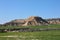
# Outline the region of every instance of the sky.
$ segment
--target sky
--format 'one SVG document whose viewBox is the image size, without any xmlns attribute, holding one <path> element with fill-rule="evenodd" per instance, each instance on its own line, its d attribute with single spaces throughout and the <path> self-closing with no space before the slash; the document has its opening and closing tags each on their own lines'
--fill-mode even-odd
<svg viewBox="0 0 60 40">
<path fill-rule="evenodd" d="M 60 0 L 0 0 L 0 24 L 2 24 L 10 21 L 16 19 L 24 19 L 29 17 L 30 16 L 39 16 L 43 18 L 60 18 Z"/>
</svg>

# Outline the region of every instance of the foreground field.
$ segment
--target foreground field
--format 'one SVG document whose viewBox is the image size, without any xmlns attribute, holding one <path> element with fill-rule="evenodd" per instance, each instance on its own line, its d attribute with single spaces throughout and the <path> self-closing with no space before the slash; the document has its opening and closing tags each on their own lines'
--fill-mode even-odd
<svg viewBox="0 0 60 40">
<path fill-rule="evenodd" d="M 12 32 L 4 33 L 0 33 L 0 40 L 60 40 L 60 31 L 58 30 L 55 30 L 51 31 L 46 31 L 34 32 Z"/>
</svg>

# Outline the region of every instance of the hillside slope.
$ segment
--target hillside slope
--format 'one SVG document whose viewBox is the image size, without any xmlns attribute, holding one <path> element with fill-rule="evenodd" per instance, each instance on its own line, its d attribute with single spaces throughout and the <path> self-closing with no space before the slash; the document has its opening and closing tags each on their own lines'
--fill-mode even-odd
<svg viewBox="0 0 60 40">
<path fill-rule="evenodd" d="M 6 25 L 5 26 L 7 25 L 16 26 L 34 26 L 47 25 L 48 23 L 48 22 L 40 17 L 36 16 L 32 16 L 26 19 L 18 19 L 8 22 L 2 25 Z"/>
</svg>

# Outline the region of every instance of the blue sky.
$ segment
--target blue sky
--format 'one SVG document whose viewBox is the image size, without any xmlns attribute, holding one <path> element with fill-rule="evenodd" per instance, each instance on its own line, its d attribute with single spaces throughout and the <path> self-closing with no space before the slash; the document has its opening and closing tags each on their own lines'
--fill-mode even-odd
<svg viewBox="0 0 60 40">
<path fill-rule="evenodd" d="M 5 23 L 12 20 L 17 19 L 22 19 L 23 17 L 23 19 L 28 17 L 31 16 L 39 16 L 43 18 L 60 18 L 60 0 L 0 0 L 0 24 Z"/>
</svg>

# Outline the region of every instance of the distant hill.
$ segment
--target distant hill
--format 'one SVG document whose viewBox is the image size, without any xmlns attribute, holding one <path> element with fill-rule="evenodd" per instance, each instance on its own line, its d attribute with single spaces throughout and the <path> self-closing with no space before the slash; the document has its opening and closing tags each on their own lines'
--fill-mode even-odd
<svg viewBox="0 0 60 40">
<path fill-rule="evenodd" d="M 26 19 L 19 19 L 13 20 L 2 25 L 6 25 L 5 26 L 7 25 L 16 26 L 37 26 L 44 25 L 48 25 L 48 22 L 40 17 L 36 16 L 32 16 Z"/>
<path fill-rule="evenodd" d="M 44 19 L 50 24 L 60 24 L 60 18 L 53 18 L 51 19 Z"/>
<path fill-rule="evenodd" d="M 32 16 L 28 18 L 27 17 L 26 23 L 22 25 L 25 26 L 35 26 L 46 25 L 48 24 L 48 22 L 40 17 L 36 16 Z"/>
<path fill-rule="evenodd" d="M 44 19 L 38 16 L 31 16 L 25 19 L 16 19 L 11 21 L 4 24 L 2 25 L 7 26 L 9 25 L 14 26 L 38 26 L 42 25 L 55 24 L 60 24 L 60 18 L 56 18 L 48 19 Z M 0 23 L 0 25 L 1 25 L 1 24 Z"/>
</svg>

